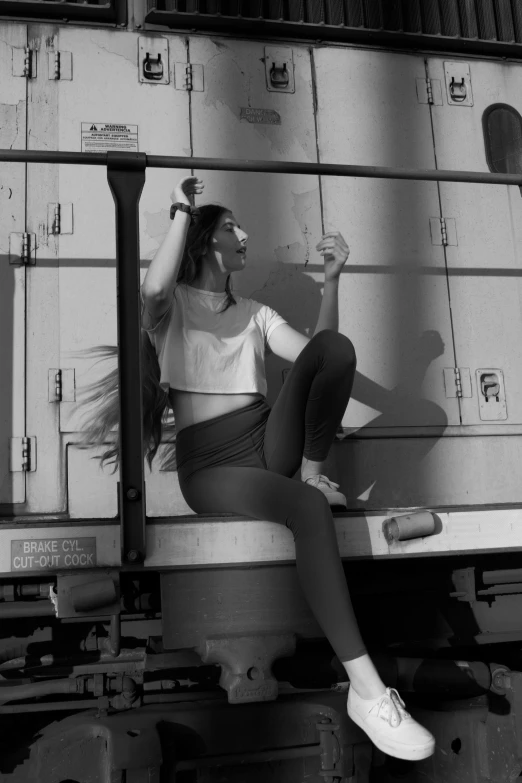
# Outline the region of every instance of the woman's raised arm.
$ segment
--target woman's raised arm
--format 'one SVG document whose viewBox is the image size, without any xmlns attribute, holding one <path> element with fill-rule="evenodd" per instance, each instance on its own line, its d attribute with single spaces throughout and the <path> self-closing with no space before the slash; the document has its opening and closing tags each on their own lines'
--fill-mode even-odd
<svg viewBox="0 0 522 783">
<path fill-rule="evenodd" d="M 178 209 L 175 214 L 168 232 L 150 264 L 142 285 L 142 292 L 145 302 L 152 306 L 170 302 L 183 256 L 187 233 L 190 223 L 190 215 Z M 176 186 L 171 195 L 172 203 L 179 202 L 191 206 L 189 196 L 195 194 L 201 194 L 204 187 L 203 182 L 195 176 L 190 176 L 182 179 Z"/>
</svg>

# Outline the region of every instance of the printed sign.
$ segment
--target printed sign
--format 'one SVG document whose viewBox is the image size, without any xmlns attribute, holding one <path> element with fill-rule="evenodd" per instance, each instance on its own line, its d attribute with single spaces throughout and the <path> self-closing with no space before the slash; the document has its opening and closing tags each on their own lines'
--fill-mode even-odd
<svg viewBox="0 0 522 783">
<path fill-rule="evenodd" d="M 24 571 L 53 569 L 65 569 L 91 567 L 96 566 L 96 537 L 83 537 L 81 538 L 66 538 L 15 540 L 11 540 L 11 571 Z"/>
<path fill-rule="evenodd" d="M 275 110 L 250 108 L 241 107 L 240 120 L 244 119 L 251 123 L 269 124 L 276 125 L 281 125 L 281 116 Z"/>
<path fill-rule="evenodd" d="M 138 152 L 138 125 L 98 123 L 87 123 L 81 122 L 81 152 L 97 152 L 118 151 Z"/>
</svg>

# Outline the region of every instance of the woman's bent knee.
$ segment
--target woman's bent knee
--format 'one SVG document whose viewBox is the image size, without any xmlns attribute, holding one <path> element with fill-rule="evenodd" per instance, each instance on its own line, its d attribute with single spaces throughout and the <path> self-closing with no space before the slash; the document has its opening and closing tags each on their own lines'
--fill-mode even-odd
<svg viewBox="0 0 522 783">
<path fill-rule="evenodd" d="M 355 349 L 351 340 L 345 335 L 336 331 L 328 329 L 325 329 L 315 334 L 311 341 L 316 345 L 321 347 L 322 353 L 333 357 L 335 361 L 348 364 L 355 367 L 357 361 Z"/>
<path fill-rule="evenodd" d="M 319 534 L 326 533 L 328 526 L 334 528 L 333 516 L 327 499 L 323 493 L 314 487 L 300 484 L 299 501 L 293 503 L 292 514 L 287 519 L 287 526 L 296 537 L 304 538 L 315 537 Z"/>
</svg>

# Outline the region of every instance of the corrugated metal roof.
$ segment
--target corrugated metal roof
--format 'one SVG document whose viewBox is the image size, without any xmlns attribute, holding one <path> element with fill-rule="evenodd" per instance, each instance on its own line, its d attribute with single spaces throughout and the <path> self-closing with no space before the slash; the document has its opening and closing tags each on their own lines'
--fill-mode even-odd
<svg viewBox="0 0 522 783">
<path fill-rule="evenodd" d="M 458 48 L 458 42 L 483 42 L 514 45 L 522 43 L 522 0 L 148 0 L 149 12 L 163 11 L 164 23 L 170 26 L 191 26 L 200 29 L 226 29 L 227 24 L 231 32 L 238 29 L 263 30 L 271 34 L 292 35 L 315 38 L 319 32 L 321 39 L 352 38 L 357 32 L 393 34 L 395 39 L 411 37 L 442 38 L 453 42 L 453 49 Z"/>
<path fill-rule="evenodd" d="M 54 19 L 60 21 L 71 21 L 103 23 L 125 25 L 127 17 L 126 0 L 0 0 L 0 17 L 5 16 L 12 18 Z"/>
</svg>

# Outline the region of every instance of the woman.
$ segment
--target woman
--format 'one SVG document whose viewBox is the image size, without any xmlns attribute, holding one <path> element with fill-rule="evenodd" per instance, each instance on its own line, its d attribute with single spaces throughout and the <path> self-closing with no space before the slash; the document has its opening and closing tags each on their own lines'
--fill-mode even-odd
<svg viewBox="0 0 522 783">
<path fill-rule="evenodd" d="M 214 204 L 191 208 L 190 197 L 203 191 L 202 180 L 186 176 L 173 190 L 172 225 L 149 267 L 141 288 L 144 365 L 144 429 L 150 465 L 161 440 L 161 419 L 168 404 L 173 409 L 176 429 L 176 457 L 181 491 L 188 505 L 197 513 L 234 513 L 285 524 L 294 535 L 298 576 L 309 605 L 350 678 L 347 713 L 382 751 L 396 757 L 414 760 L 428 757 L 434 750 L 434 737 L 407 713 L 397 691 L 385 686 L 367 653 L 356 622 L 342 566 L 330 506 L 346 503 L 337 486 L 320 472 L 349 400 L 356 366 L 354 347 L 348 338 L 338 333 L 338 280 L 350 252 L 340 233 L 326 233 L 317 246 L 325 262 L 325 287 L 317 326 L 312 340 L 295 331 L 271 308 L 232 294 L 229 275 L 246 267 L 247 236 L 228 209 Z M 271 411 L 265 401 L 264 348 L 294 364 Z M 98 443 L 117 421 L 117 398 L 106 394 L 105 413 L 97 421 Z M 117 446 L 102 456 L 118 459 Z M 300 467 L 301 482 L 292 478 Z"/>
</svg>

